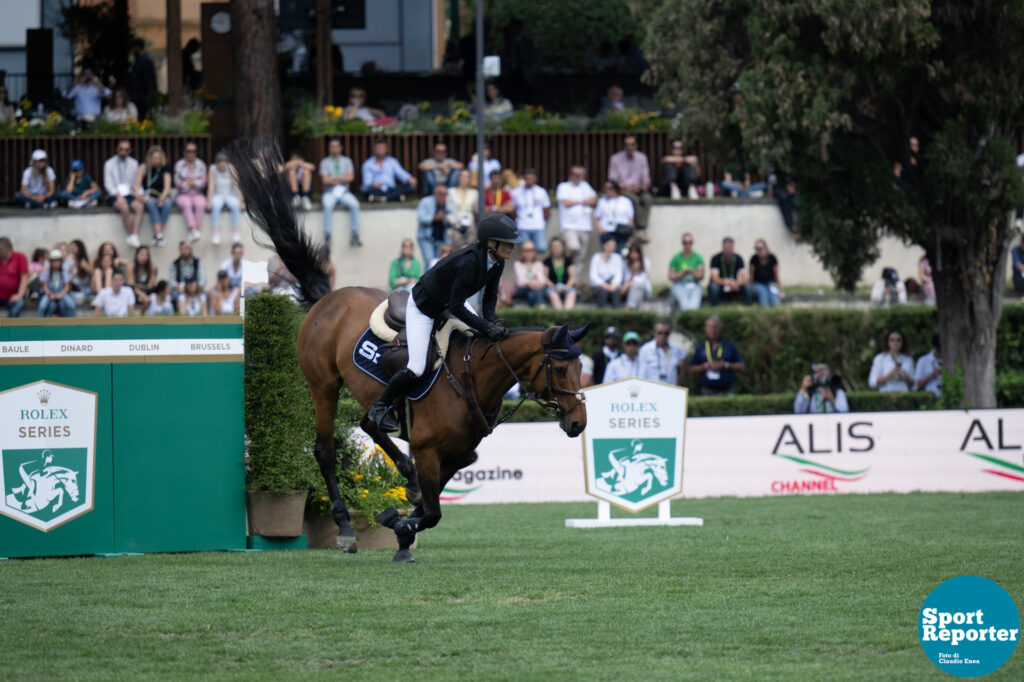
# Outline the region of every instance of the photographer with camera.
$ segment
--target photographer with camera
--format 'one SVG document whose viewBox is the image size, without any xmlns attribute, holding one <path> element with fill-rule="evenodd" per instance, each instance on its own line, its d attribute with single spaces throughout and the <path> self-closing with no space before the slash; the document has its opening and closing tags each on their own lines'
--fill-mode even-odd
<svg viewBox="0 0 1024 682">
<path fill-rule="evenodd" d="M 102 113 L 102 99 L 109 96 L 111 91 L 100 83 L 99 79 L 86 66 L 75 79 L 64 95 L 65 99 L 74 100 L 74 115 L 79 121 L 92 122 Z"/>
<path fill-rule="evenodd" d="M 810 413 L 844 413 L 849 412 L 849 406 L 839 375 L 833 375 L 828 365 L 824 363 L 815 363 L 811 365 L 812 373 L 803 378 L 799 392 L 795 398 L 793 410 L 795 414 Z"/>
</svg>

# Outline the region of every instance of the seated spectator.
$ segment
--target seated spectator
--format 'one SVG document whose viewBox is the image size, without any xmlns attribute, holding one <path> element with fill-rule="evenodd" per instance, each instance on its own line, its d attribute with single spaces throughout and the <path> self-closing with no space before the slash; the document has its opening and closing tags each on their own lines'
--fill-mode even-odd
<svg viewBox="0 0 1024 682">
<path fill-rule="evenodd" d="M 274 253 L 267 262 L 268 278 L 268 286 L 271 292 L 277 294 L 290 296 L 294 299 L 298 299 L 299 295 L 297 279 L 292 275 L 283 262 L 278 254 Z"/>
<path fill-rule="evenodd" d="M 934 305 L 936 300 L 935 286 L 932 275 L 932 270 L 927 254 L 919 260 L 918 267 L 918 277 L 920 281 L 920 287 L 923 298 L 924 305 Z"/>
<path fill-rule="evenodd" d="M 486 100 L 484 110 L 486 120 L 500 121 L 509 117 L 514 113 L 513 105 L 507 98 L 503 97 L 496 82 L 489 80 L 485 87 L 485 94 Z"/>
<path fill-rule="evenodd" d="M 175 309 L 172 298 L 170 286 L 166 280 L 160 280 L 153 289 L 152 294 L 149 298 L 149 304 L 145 314 L 153 316 L 170 316 L 175 313 Z"/>
<path fill-rule="evenodd" d="M 348 102 L 344 108 L 342 117 L 344 121 L 361 120 L 369 124 L 379 118 L 383 118 L 387 115 L 383 110 L 372 108 L 366 106 L 366 90 L 356 87 L 350 89 L 348 97 Z"/>
<path fill-rule="evenodd" d="M 752 301 L 751 289 L 748 284 L 748 277 L 742 257 L 734 253 L 734 241 L 730 236 L 723 239 L 721 252 L 712 257 L 710 264 L 709 300 L 712 306 L 716 306 L 723 302 L 743 302 L 749 305 Z"/>
<path fill-rule="evenodd" d="M 683 251 L 675 255 L 671 260 L 669 266 L 668 278 L 672 283 L 670 291 L 681 311 L 695 310 L 700 308 L 703 293 L 701 282 L 704 276 L 704 262 L 702 256 L 693 250 L 693 235 L 688 232 L 683 234 L 682 241 Z"/>
<path fill-rule="evenodd" d="M 530 307 L 542 306 L 545 300 L 545 291 L 547 287 L 547 278 L 544 265 L 537 258 L 537 249 L 534 243 L 530 241 L 524 241 L 520 246 L 520 258 L 513 263 L 516 287 L 513 298 L 525 300 Z"/>
<path fill-rule="evenodd" d="M 111 317 L 125 317 L 131 314 L 136 301 L 134 293 L 130 287 L 124 286 L 125 278 L 124 273 L 114 270 L 110 286 L 100 289 L 93 301 L 94 315 L 103 315 Z"/>
<path fill-rule="evenodd" d="M 640 338 L 636 331 L 627 331 L 623 336 L 623 352 L 608 363 L 604 373 L 602 383 L 609 383 L 624 379 L 641 376 L 642 366 L 638 354 L 640 343 Z"/>
<path fill-rule="evenodd" d="M 877 354 L 873 360 L 868 381 L 869 387 L 884 392 L 903 392 L 910 391 L 914 383 L 914 362 L 912 358 L 907 352 L 907 345 L 905 336 L 899 329 L 892 329 L 886 336 L 886 350 Z"/>
<path fill-rule="evenodd" d="M 417 180 L 392 156 L 388 155 L 387 143 L 383 140 L 376 140 L 373 146 L 373 156 L 365 160 L 361 167 L 361 178 L 362 184 L 360 190 L 371 202 L 376 201 L 384 202 L 390 200 L 397 200 L 404 201 L 406 195 L 414 194 Z"/>
<path fill-rule="evenodd" d="M 559 216 L 560 230 L 565 240 L 569 255 L 578 259 L 586 252 L 593 227 L 592 212 L 598 200 L 597 194 L 585 178 L 585 168 L 580 165 L 575 165 L 570 169 L 570 179 L 559 184 L 556 189 L 556 197 L 559 207 Z"/>
<path fill-rule="evenodd" d="M 893 268 L 887 267 L 883 269 L 882 275 L 874 284 L 869 298 L 873 304 L 884 307 L 900 304 L 905 304 L 907 300 L 907 292 L 905 284 L 901 281 L 897 271 Z"/>
<path fill-rule="evenodd" d="M 117 249 L 111 241 L 105 241 L 99 246 L 94 262 L 94 267 L 101 260 L 104 255 L 109 255 L 113 264 L 113 268 L 126 275 L 126 280 L 129 264 L 129 260 L 119 256 Z M 110 286 L 108 282 L 105 286 Z"/>
<path fill-rule="evenodd" d="M 238 314 L 240 306 L 240 288 L 231 285 L 229 274 L 221 269 L 217 274 L 217 281 L 215 285 L 210 291 L 208 297 L 208 307 L 210 315 L 223 315 Z"/>
<path fill-rule="evenodd" d="M 593 361 L 593 368 L 592 377 L 594 385 L 603 383 L 608 365 L 623 352 L 620 347 L 620 335 L 616 327 L 610 326 L 606 328 L 603 339 L 603 344 L 599 353 L 595 353 Z"/>
<path fill-rule="evenodd" d="M 666 320 L 658 320 L 655 324 L 653 331 L 653 339 L 642 345 L 639 350 L 639 356 L 641 368 L 640 377 L 673 385 L 680 385 L 685 375 L 679 372 L 686 359 L 686 353 L 684 349 L 669 338 L 671 329 L 670 323 Z"/>
<path fill-rule="evenodd" d="M 767 183 L 761 181 L 753 182 L 751 172 L 745 167 L 729 165 L 723 173 L 723 179 L 719 184 L 723 191 L 728 192 L 730 196 L 743 198 L 758 197 L 762 196 L 767 189 Z"/>
<path fill-rule="evenodd" d="M 624 149 L 615 153 L 609 158 L 607 179 L 618 183 L 618 191 L 631 202 L 634 209 L 634 226 L 637 232 L 637 239 L 643 242 L 647 241 L 646 232 L 650 207 L 652 202 L 650 166 L 647 155 L 638 150 L 638 143 L 635 135 L 627 135 L 624 140 Z"/>
<path fill-rule="evenodd" d="M 458 173 L 458 181 L 456 186 L 447 192 L 446 205 L 447 219 L 450 226 L 449 240 L 457 249 L 476 240 L 476 228 L 479 192 L 472 185 L 472 177 L 470 171 L 463 170 Z"/>
<path fill-rule="evenodd" d="M 77 305 L 82 305 L 86 298 L 90 298 L 94 293 L 91 289 L 91 281 L 93 268 L 87 254 L 87 250 L 81 239 L 75 239 L 69 243 L 69 256 L 65 261 L 65 270 L 72 282 L 71 296 Z"/>
<path fill-rule="evenodd" d="M 414 245 L 412 239 L 403 239 L 401 245 L 400 256 L 392 261 L 390 265 L 388 278 L 389 286 L 392 291 L 412 291 L 413 286 L 423 276 L 423 268 L 421 263 L 414 255 Z"/>
<path fill-rule="evenodd" d="M 580 388 L 585 388 L 594 385 L 593 378 L 593 360 L 587 354 L 581 354 L 580 357 L 581 367 L 580 384 Z"/>
<path fill-rule="evenodd" d="M 779 266 L 777 258 L 769 251 L 765 240 L 759 238 L 755 243 L 755 252 L 750 261 L 750 277 L 760 307 L 775 307 L 779 305 L 780 300 L 785 298 L 779 275 Z"/>
<path fill-rule="evenodd" d="M 606 118 L 608 114 L 622 111 L 626 109 L 624 98 L 624 92 L 622 88 L 614 84 L 607 90 L 606 95 L 602 102 L 602 106 L 598 114 L 598 118 Z"/>
<path fill-rule="evenodd" d="M 84 163 L 79 159 L 73 159 L 70 164 L 70 172 L 63 184 L 63 188 L 57 193 L 56 198 L 67 203 L 70 208 L 81 208 L 96 205 L 103 193 L 92 176 L 84 171 Z"/>
<path fill-rule="evenodd" d="M 622 303 L 620 290 L 625 263 L 616 250 L 615 236 L 610 233 L 606 233 L 601 236 L 601 251 L 591 257 L 589 268 L 589 282 L 595 293 L 596 303 L 599 308 L 610 306 L 617 308 L 621 307 Z"/>
<path fill-rule="evenodd" d="M 705 341 L 695 346 L 687 371 L 689 375 L 700 375 L 700 391 L 702 396 L 717 396 L 735 393 L 736 372 L 745 371 L 745 365 L 739 351 L 732 342 L 722 337 L 722 326 L 720 318 L 715 314 L 706 319 L 704 326 Z"/>
<path fill-rule="evenodd" d="M 434 266 L 439 261 L 450 255 L 454 252 L 454 247 L 449 243 L 444 243 L 439 247 L 437 255 L 428 265 L 428 269 Z"/>
<path fill-rule="evenodd" d="M 131 156 L 131 140 L 122 139 L 117 142 L 116 153 L 104 163 L 104 186 L 107 196 L 107 203 L 120 214 L 129 245 L 138 247 L 138 227 L 141 222 L 144 205 L 144 200 L 138 197 L 133 189 L 134 181 L 139 169 L 139 162 Z"/>
<path fill-rule="evenodd" d="M 24 253 L 14 251 L 12 243 L 9 238 L 0 236 L 0 304 L 7 308 L 8 317 L 17 318 L 25 306 L 29 276 L 28 263 Z"/>
<path fill-rule="evenodd" d="M 110 89 L 102 85 L 89 68 L 84 68 L 64 93 L 65 99 L 74 100 L 73 111 L 74 115 L 79 121 L 88 122 L 94 121 L 102 113 L 102 100 L 111 94 Z"/>
<path fill-rule="evenodd" d="M 511 192 L 504 187 L 501 171 L 492 171 L 490 175 L 490 180 L 488 187 L 485 191 L 485 216 L 498 213 L 510 216 L 514 216 L 515 212 L 515 208 L 511 194 Z"/>
<path fill-rule="evenodd" d="M 460 172 L 464 167 L 462 163 L 453 158 L 448 157 L 448 148 L 444 142 L 439 141 L 434 144 L 434 155 L 430 158 L 426 159 L 419 163 L 418 167 L 423 173 L 423 191 L 425 195 L 432 194 L 434 186 L 443 185 L 452 188 L 457 185 Z"/>
<path fill-rule="evenodd" d="M 169 197 L 172 187 L 172 175 L 168 166 L 164 152 L 159 145 L 153 145 L 148 150 L 145 164 L 140 165 L 137 170 L 134 185 L 135 195 L 143 202 L 153 224 L 154 234 L 152 245 L 161 248 L 165 243 L 163 231 L 172 209 L 172 202 Z M 141 213 L 137 213 L 132 232 L 125 241 L 136 249 L 140 244 L 138 233 L 141 222 Z M 190 230 L 188 238 L 189 242 L 195 242 L 197 238 Z"/>
<path fill-rule="evenodd" d="M 354 164 L 348 156 L 342 155 L 342 143 L 340 138 L 331 138 L 328 143 L 328 156 L 321 161 L 319 171 L 323 187 L 322 201 L 324 238 L 328 248 L 331 242 L 333 209 L 338 202 L 350 211 L 350 246 L 363 246 L 359 236 L 360 205 L 357 198 L 349 189 L 354 179 Z M 363 166 L 364 183 L 367 177 L 367 165 L 373 161 L 369 158 Z M 386 146 L 378 142 L 374 147 L 375 153 L 379 145 L 386 151 Z M 385 159 L 390 159 L 395 165 L 399 163 L 390 156 Z"/>
<path fill-rule="evenodd" d="M 177 307 L 180 299 L 184 294 L 186 285 L 190 280 L 197 280 L 200 294 L 205 287 L 205 273 L 199 258 L 194 258 L 191 245 L 182 240 L 179 245 L 179 258 L 173 261 L 169 269 L 168 281 L 172 289 L 172 297 Z"/>
<path fill-rule="evenodd" d="M 650 266 L 650 260 L 644 256 L 640 244 L 635 244 L 630 247 L 624 263 L 623 282 L 621 288 L 621 293 L 624 298 L 627 309 L 636 310 L 652 295 L 653 287 L 649 274 Z"/>
<path fill-rule="evenodd" d="M 50 252 L 49 271 L 41 279 L 42 288 L 39 295 L 38 312 L 38 317 L 48 317 L 58 313 L 61 317 L 74 317 L 76 313 L 75 303 L 70 295 L 71 283 L 63 268 L 63 256 L 60 249 L 55 249 Z"/>
<path fill-rule="evenodd" d="M 114 258 L 108 253 L 103 253 L 94 264 L 90 287 L 91 291 L 98 292 L 112 285 L 114 273 L 118 271 L 115 267 Z"/>
<path fill-rule="evenodd" d="M 417 219 L 418 223 L 417 236 L 421 254 L 425 262 L 430 263 L 436 256 L 440 245 L 445 242 L 450 227 L 449 216 L 447 209 L 447 188 L 442 185 L 438 185 L 431 196 L 423 197 L 419 202 L 417 208 Z"/>
<path fill-rule="evenodd" d="M 304 159 L 303 153 L 295 148 L 290 154 L 290 158 L 282 167 L 288 183 L 293 207 L 308 211 L 312 209 L 312 198 L 314 177 L 317 171 L 317 167 Z"/>
<path fill-rule="evenodd" d="M 598 199 L 593 214 L 594 225 L 600 235 L 609 234 L 614 236 L 617 250 L 624 250 L 634 233 L 634 207 L 632 202 L 621 194 L 618 183 L 613 180 L 607 180 L 604 185 L 604 195 Z"/>
<path fill-rule="evenodd" d="M 118 123 L 122 124 L 131 119 L 138 119 L 138 110 L 135 104 L 130 101 L 126 88 L 120 87 L 114 90 L 111 96 L 110 103 L 104 109 L 102 115 L 105 120 L 112 123 Z"/>
<path fill-rule="evenodd" d="M 521 241 L 532 241 L 536 246 L 539 253 L 545 253 L 548 249 L 548 243 L 546 235 L 547 220 L 549 219 L 551 203 L 548 193 L 544 188 L 537 184 L 537 175 L 535 169 L 527 168 L 523 174 L 524 185 L 514 187 L 511 191 L 516 223 L 519 231 Z"/>
<path fill-rule="evenodd" d="M 1012 271 L 1012 281 L 1014 291 L 1019 294 L 1024 294 L 1024 234 L 1022 234 L 1020 243 L 1011 249 Z"/>
<path fill-rule="evenodd" d="M 839 377 L 832 374 L 828 365 L 824 363 L 813 363 L 812 368 L 812 373 L 803 378 L 799 391 L 794 400 L 793 410 L 795 414 L 812 413 L 849 413 L 849 405 Z"/>
<path fill-rule="evenodd" d="M 502 169 L 501 163 L 496 159 L 491 158 L 491 151 L 488 144 L 484 146 L 484 158 L 483 171 L 485 179 L 485 191 L 489 186 L 489 180 L 493 171 Z M 467 167 L 472 174 L 472 185 L 477 186 L 477 178 L 480 171 L 476 153 L 474 153 Z"/>
<path fill-rule="evenodd" d="M 182 295 L 179 295 L 177 305 L 179 314 L 187 316 L 198 316 L 207 315 L 209 310 L 207 294 L 203 291 L 200 283 L 195 279 L 189 279 L 185 284 Z"/>
<path fill-rule="evenodd" d="M 230 257 L 221 262 L 219 270 L 227 272 L 231 286 L 240 288 L 243 284 L 242 278 L 244 249 L 241 243 L 235 242 L 232 246 Z"/>
<path fill-rule="evenodd" d="M 31 257 L 28 262 L 28 270 L 29 278 L 27 291 L 29 298 L 38 298 L 42 290 L 42 283 L 45 278 L 45 274 L 49 272 L 49 257 L 50 251 L 44 248 L 37 248 L 33 250 Z"/>
<path fill-rule="evenodd" d="M 195 242 L 201 238 L 201 227 L 207 206 L 206 191 L 208 179 L 208 171 L 205 162 L 197 157 L 198 149 L 196 142 L 188 141 L 185 145 L 183 158 L 178 160 L 174 165 L 173 180 L 174 187 L 177 191 L 175 202 L 182 211 L 188 231 L 188 241 Z M 213 245 L 219 245 L 220 241 L 219 231 L 215 230 Z"/>
<path fill-rule="evenodd" d="M 19 191 L 15 193 L 14 198 L 28 209 L 51 209 L 56 207 L 57 194 L 56 183 L 56 175 L 53 169 L 49 166 L 47 153 L 41 149 L 37 149 L 32 153 L 30 165 L 23 172 Z"/>
<path fill-rule="evenodd" d="M 215 164 L 210 167 L 207 184 L 207 204 L 210 208 L 211 226 L 213 234 L 212 241 L 214 245 L 219 245 L 221 241 L 219 224 L 224 207 L 228 208 L 231 216 L 232 230 L 232 243 L 241 241 L 240 223 L 241 219 L 241 212 L 245 210 L 244 201 L 233 170 L 229 165 L 226 153 L 218 152 L 215 157 Z"/>
<path fill-rule="evenodd" d="M 152 261 L 149 247 L 143 245 L 137 249 L 126 279 L 128 284 L 134 291 L 137 301 L 144 311 L 149 305 L 150 293 L 157 282 L 158 268 Z"/>
<path fill-rule="evenodd" d="M 550 242 L 550 252 L 547 258 L 543 261 L 547 282 L 547 298 L 553 308 L 561 310 L 570 310 L 575 307 L 577 295 L 576 285 L 576 267 L 571 257 L 567 256 L 565 242 L 561 236 L 554 236 Z"/>
<path fill-rule="evenodd" d="M 662 183 L 660 189 L 661 194 L 674 200 L 680 199 L 685 195 L 693 199 L 698 198 L 697 187 L 699 180 L 699 161 L 697 155 L 685 154 L 684 143 L 680 140 L 673 140 L 671 144 L 671 151 L 661 159 L 662 177 Z"/>
<path fill-rule="evenodd" d="M 942 394 L 942 359 L 939 333 L 932 336 L 932 348 L 929 352 L 918 359 L 915 370 L 915 382 L 914 386 L 916 390 L 925 390 L 940 398 Z"/>
</svg>

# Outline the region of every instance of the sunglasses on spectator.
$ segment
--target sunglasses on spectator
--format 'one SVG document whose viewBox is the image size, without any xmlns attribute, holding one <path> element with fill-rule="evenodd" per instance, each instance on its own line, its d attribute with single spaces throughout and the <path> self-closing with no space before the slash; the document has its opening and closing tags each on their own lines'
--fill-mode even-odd
<svg viewBox="0 0 1024 682">
<path fill-rule="evenodd" d="M 197 149 L 193 148 L 187 148 L 184 150 L 186 154 L 193 154 L 197 153 Z"/>
<path fill-rule="evenodd" d="M 132 148 L 128 147 L 119 147 L 117 150 L 117 151 L 122 152 L 130 152 Z"/>
<path fill-rule="evenodd" d="M 693 244 L 693 240 L 683 240 L 682 244 L 683 243 L 685 245 L 691 245 Z"/>
<path fill-rule="evenodd" d="M 665 330 L 663 331 L 656 331 L 653 333 L 657 336 L 665 336 L 669 335 L 669 331 Z"/>
</svg>

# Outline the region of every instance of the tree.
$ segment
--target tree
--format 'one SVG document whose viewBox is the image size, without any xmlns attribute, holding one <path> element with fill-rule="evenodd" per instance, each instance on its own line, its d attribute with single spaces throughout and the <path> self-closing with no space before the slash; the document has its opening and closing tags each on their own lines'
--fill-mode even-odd
<svg viewBox="0 0 1024 682">
<path fill-rule="evenodd" d="M 232 17 L 235 60 L 234 116 L 238 135 L 246 138 L 264 135 L 279 136 L 281 127 L 280 101 L 280 86 L 276 50 L 278 40 L 273 0 L 232 0 Z"/>
<path fill-rule="evenodd" d="M 795 0 L 784 3 L 754 0 L 634 0 L 633 8 L 646 24 L 645 48 L 661 98 L 683 108 L 687 134 L 707 140 L 721 152 L 738 154 L 766 169 L 782 169 L 797 182 L 802 197 L 799 236 L 809 242 L 840 288 L 852 289 L 864 268 L 878 258 L 877 239 L 885 232 L 924 247 L 933 267 L 944 359 L 963 366 L 965 405 L 995 407 L 995 331 L 1001 315 L 1007 254 L 1014 233 L 1008 212 L 1024 198 L 1024 187 L 1010 140 L 1021 129 L 1024 88 L 1024 3 L 1006 0 L 970 4 L 951 0 L 893 0 L 881 4 L 858 0 Z M 919 141 L 920 155 L 907 149 L 911 137 Z"/>
<path fill-rule="evenodd" d="M 82 65 L 88 67 L 106 84 L 125 85 L 130 67 L 128 57 L 132 40 L 136 37 L 130 22 L 127 0 L 103 0 L 93 3 L 70 3 L 64 0 L 60 9 L 59 28 L 63 36 L 76 45 Z"/>
</svg>

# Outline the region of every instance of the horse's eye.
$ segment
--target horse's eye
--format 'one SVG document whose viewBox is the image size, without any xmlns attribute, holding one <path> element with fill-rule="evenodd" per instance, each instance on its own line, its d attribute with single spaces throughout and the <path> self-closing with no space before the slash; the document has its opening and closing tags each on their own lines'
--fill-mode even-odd
<svg viewBox="0 0 1024 682">
<path fill-rule="evenodd" d="M 557 375 L 561 377 L 563 377 L 567 375 L 567 369 L 564 367 L 556 367 L 554 370 Z"/>
</svg>

